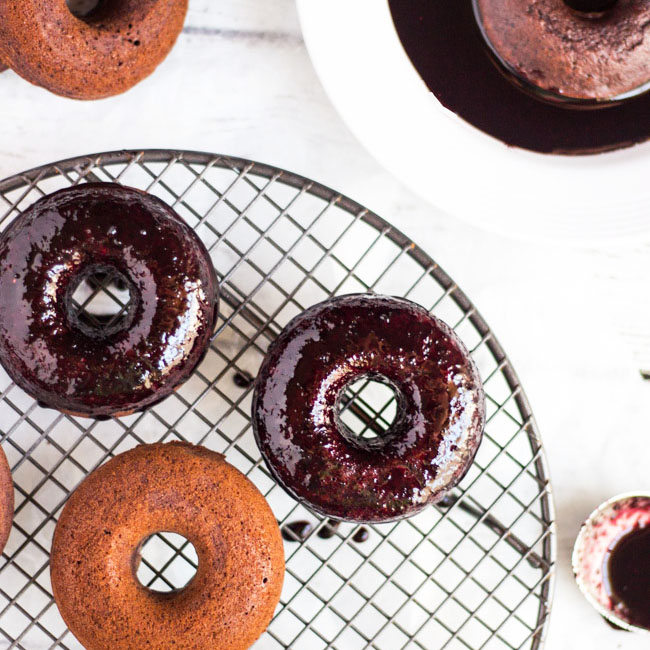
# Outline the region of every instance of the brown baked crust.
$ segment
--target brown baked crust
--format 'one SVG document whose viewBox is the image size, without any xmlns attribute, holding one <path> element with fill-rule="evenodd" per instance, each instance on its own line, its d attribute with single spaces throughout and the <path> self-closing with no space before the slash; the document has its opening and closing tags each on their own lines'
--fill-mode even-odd
<svg viewBox="0 0 650 650">
<path fill-rule="evenodd" d="M 97 99 L 122 93 L 152 73 L 172 48 L 183 26 L 188 0 L 117 0 L 101 3 L 97 9 L 83 19 L 78 18 L 69 11 L 65 0 L 22 0 L 0 2 L 0 59 L 24 78 L 57 94 L 76 99 Z"/>
<path fill-rule="evenodd" d="M 14 511 L 14 493 L 13 482 L 11 472 L 4 450 L 0 449 L 0 553 L 3 551 L 9 537 L 12 527 Z"/>
<path fill-rule="evenodd" d="M 609 101 L 621 98 L 642 88 L 650 82 L 650 3 L 645 0 L 620 0 L 611 8 L 601 14 L 587 14 L 573 10 L 562 0 L 474 0 L 478 19 L 487 42 L 501 63 L 517 77 L 546 93 L 569 99 L 595 101 Z"/>
<path fill-rule="evenodd" d="M 56 527 L 51 554 L 52 590 L 64 621 L 87 650 L 131 650 L 136 647 L 152 650 L 244 650 L 250 646 L 268 626 L 279 600 L 284 574 L 284 552 L 278 524 L 266 501 L 251 481 L 224 460 L 220 454 L 185 443 L 143 445 L 116 457 L 88 476 L 67 502 Z M 140 545 L 153 533 L 163 531 L 177 532 L 193 543 L 199 558 L 198 572 L 183 590 L 169 594 L 154 593 L 141 585 L 135 576 Z"/>
</svg>

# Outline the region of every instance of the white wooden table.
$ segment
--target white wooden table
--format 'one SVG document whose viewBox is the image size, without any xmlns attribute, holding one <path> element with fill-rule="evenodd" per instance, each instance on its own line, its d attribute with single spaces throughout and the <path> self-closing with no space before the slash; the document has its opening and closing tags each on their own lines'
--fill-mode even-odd
<svg viewBox="0 0 650 650">
<path fill-rule="evenodd" d="M 595 505 L 617 492 L 650 488 L 650 456 L 647 446 L 650 417 L 650 383 L 641 379 L 640 368 L 650 369 L 650 235 L 632 245 L 611 244 L 597 248 L 564 248 L 522 243 L 476 230 L 418 199 L 380 168 L 355 140 L 333 110 L 316 77 L 303 44 L 293 0 L 191 0 L 185 31 L 170 57 L 153 76 L 124 96 L 92 103 L 81 103 L 55 97 L 7 72 L 0 76 L 0 177 L 69 156 L 123 148 L 179 148 L 212 151 L 251 158 L 281 166 L 328 184 L 371 208 L 412 237 L 447 270 L 476 303 L 501 340 L 521 378 L 539 422 L 550 461 L 558 514 L 559 558 L 556 597 L 547 647 L 551 650 L 647 649 L 649 639 L 608 629 L 582 599 L 573 582 L 569 562 L 571 547 L 582 520 Z"/>
</svg>

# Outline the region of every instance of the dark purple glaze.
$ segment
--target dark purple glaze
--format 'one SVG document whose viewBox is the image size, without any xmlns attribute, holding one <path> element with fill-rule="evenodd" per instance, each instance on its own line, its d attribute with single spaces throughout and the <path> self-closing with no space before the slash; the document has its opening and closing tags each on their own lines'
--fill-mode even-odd
<svg viewBox="0 0 650 650">
<path fill-rule="evenodd" d="M 306 540 L 313 530 L 312 524 L 304 520 L 300 520 L 285 524 L 281 529 L 282 536 L 286 541 L 295 542 L 300 542 Z"/>
<path fill-rule="evenodd" d="M 236 385 L 241 388 L 248 388 L 252 386 L 254 382 L 254 378 L 246 371 L 242 371 L 237 373 L 233 376 L 233 380 Z"/>
<path fill-rule="evenodd" d="M 0 238 L 0 360 L 13 380 L 42 404 L 70 413 L 91 417 L 121 415 L 142 409 L 166 397 L 190 375 L 206 351 L 215 326 L 218 286 L 215 272 L 206 249 L 191 228 L 164 202 L 143 192 L 115 184 L 96 183 L 66 189 L 40 199 L 7 227 Z M 72 294 L 83 279 L 90 274 L 117 271 L 132 295 L 128 313 L 112 328 L 101 333 L 80 320 L 71 307 Z"/>
<path fill-rule="evenodd" d="M 650 94 L 646 93 L 617 105 L 609 106 L 595 110 L 580 110 L 542 101 L 517 86 L 490 54 L 475 19 L 471 0 L 388 0 L 393 20 L 405 51 L 424 82 L 442 105 L 477 128 L 509 145 L 544 153 L 580 155 L 608 151 L 642 142 L 650 138 Z"/>
<path fill-rule="evenodd" d="M 339 521 L 331 519 L 328 519 L 322 527 L 318 530 L 317 534 L 319 538 L 324 539 L 330 539 L 335 536 L 340 525 Z"/>
<path fill-rule="evenodd" d="M 615 545 L 609 549 L 603 569 L 603 575 L 607 591 L 611 598 L 614 612 L 621 618 L 634 626 L 650 629 L 650 527 L 639 527 L 627 532 L 616 541 Z"/>
<path fill-rule="evenodd" d="M 451 329 L 419 306 L 404 299 L 362 294 L 334 298 L 312 307 L 293 319 L 271 346 L 257 378 L 253 400 L 252 420 L 257 442 L 273 475 L 290 494 L 316 512 L 341 520 L 371 522 L 394 520 L 409 516 L 443 497 L 466 474 L 480 443 L 484 422 L 484 394 L 477 370 L 465 347 Z M 398 398 L 398 414 L 386 437 L 362 440 L 351 433 L 339 418 L 339 401 L 347 385 L 365 376 L 392 385 Z"/>
</svg>

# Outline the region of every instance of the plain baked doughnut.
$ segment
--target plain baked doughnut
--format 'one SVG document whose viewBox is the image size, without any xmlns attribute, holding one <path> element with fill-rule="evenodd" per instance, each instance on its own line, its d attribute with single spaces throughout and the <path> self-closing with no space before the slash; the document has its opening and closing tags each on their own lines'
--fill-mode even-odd
<svg viewBox="0 0 650 650">
<path fill-rule="evenodd" d="M 78 99 L 97 99 L 122 93 L 152 73 L 171 50 L 182 28 L 187 9 L 188 0 L 101 0 L 97 8 L 82 19 L 72 14 L 64 0 L 6 0 L 0 3 L 0 59 L 25 79 L 60 95 Z"/>
<path fill-rule="evenodd" d="M 185 443 L 141 445 L 114 458 L 87 477 L 69 499 L 56 525 L 51 556 L 51 579 L 54 596 L 64 621 L 87 650 L 246 650 L 266 628 L 279 600 L 284 574 L 284 551 L 278 524 L 264 497 L 250 481 L 219 454 Z M 155 532 L 176 532 L 192 542 L 198 556 L 198 571 L 186 587 L 171 593 L 154 592 L 141 585 L 136 576 L 141 545 Z"/>
<path fill-rule="evenodd" d="M 565 101 L 610 102 L 643 92 L 650 83 L 650 3 L 644 0 L 586 0 L 582 2 L 559 0 L 473 0 L 476 17 L 487 43 L 499 62 L 525 88 L 533 89 L 541 97 Z M 600 12 L 576 11 L 571 5 L 586 7 L 606 7 Z"/>
<path fill-rule="evenodd" d="M 12 527 L 14 512 L 14 493 L 13 482 L 10 468 L 4 451 L 0 446 L 0 553 L 2 552 L 8 540 Z"/>
</svg>

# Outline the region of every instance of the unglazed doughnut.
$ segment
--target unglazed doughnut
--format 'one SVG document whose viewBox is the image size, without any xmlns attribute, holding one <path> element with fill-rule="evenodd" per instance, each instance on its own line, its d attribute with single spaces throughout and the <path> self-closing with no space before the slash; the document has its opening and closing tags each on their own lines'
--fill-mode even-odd
<svg viewBox="0 0 650 650">
<path fill-rule="evenodd" d="M 271 345 L 256 381 L 252 411 L 254 433 L 270 472 L 292 496 L 316 512 L 329 517 L 358 522 L 390 521 L 408 516 L 441 499 L 467 473 L 482 438 L 485 408 L 482 385 L 475 365 L 461 341 L 450 328 L 416 304 L 403 299 L 365 294 L 336 297 L 312 307 L 293 319 Z M 364 440 L 354 435 L 339 418 L 339 405 L 346 386 L 364 377 L 381 381 L 393 387 L 398 401 L 397 417 L 385 436 Z"/>
<path fill-rule="evenodd" d="M 245 650 L 265 631 L 278 603 L 283 582 L 284 562 L 283 544 L 275 516 L 255 485 L 217 453 L 184 443 L 143 445 L 118 456 L 91 474 L 71 496 L 56 525 L 51 556 L 51 579 L 54 596 L 64 621 L 87 650 L 132 650 L 137 647 L 152 650 Z M 141 545 L 155 532 L 176 532 L 191 542 L 198 555 L 198 572 L 184 589 L 162 595 L 141 585 L 136 576 Z"/>
<path fill-rule="evenodd" d="M 171 50 L 182 28 L 187 8 L 187 0 L 101 0 L 97 7 L 82 19 L 72 14 L 64 0 L 21 0 L 0 2 L 0 59 L 25 79 L 60 95 L 78 99 L 96 99 L 122 93 L 152 73 Z"/>
<path fill-rule="evenodd" d="M 218 284 L 209 253 L 193 230 L 164 202 L 138 190 L 106 182 L 67 188 L 43 198 L 19 215 L 0 236 L 0 361 L 15 383 L 44 405 L 75 415 L 94 417 L 118 416 L 141 410 L 165 398 L 191 374 L 207 350 L 216 322 Z M 76 289 L 87 277 L 116 271 L 130 292 L 128 310 L 107 328 L 99 329 L 81 319 L 71 300 Z"/>
<path fill-rule="evenodd" d="M 476 15 L 486 41 L 499 61 L 522 85 L 539 91 L 542 97 L 567 101 L 606 102 L 620 100 L 648 89 L 650 82 L 650 4 L 645 0 L 473 0 Z"/>
<path fill-rule="evenodd" d="M 2 552 L 8 540 L 12 527 L 14 511 L 14 491 L 12 477 L 9 465 L 4 450 L 0 447 L 0 553 Z"/>
</svg>

